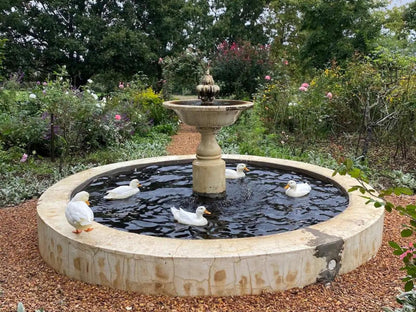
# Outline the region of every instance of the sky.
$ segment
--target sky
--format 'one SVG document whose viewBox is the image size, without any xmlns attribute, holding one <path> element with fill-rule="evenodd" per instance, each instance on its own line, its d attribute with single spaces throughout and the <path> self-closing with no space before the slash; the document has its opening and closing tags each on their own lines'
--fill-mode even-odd
<svg viewBox="0 0 416 312">
<path fill-rule="evenodd" d="M 412 2 L 416 0 L 393 0 L 389 2 L 391 2 L 391 3 L 388 7 L 390 8 L 396 6 L 401 6 Z"/>
</svg>

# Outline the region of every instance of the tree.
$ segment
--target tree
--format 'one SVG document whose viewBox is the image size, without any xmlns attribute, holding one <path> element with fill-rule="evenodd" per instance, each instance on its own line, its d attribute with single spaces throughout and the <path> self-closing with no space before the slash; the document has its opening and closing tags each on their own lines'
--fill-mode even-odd
<svg viewBox="0 0 416 312">
<path fill-rule="evenodd" d="M 60 66 L 66 65 L 74 84 L 82 84 L 93 75 L 102 75 L 116 79 L 127 79 L 139 71 L 152 76 L 157 72 L 157 61 L 159 57 L 181 51 L 187 43 L 183 35 L 184 29 L 189 28 L 188 21 L 182 15 L 186 0 L 144 1 L 129 1 L 53 0 L 20 1 L 4 0 L 0 5 L 4 17 L 0 25 L 0 34 L 9 40 L 6 52 L 5 68 L 9 71 L 15 71 L 19 68 L 29 74 L 34 74 L 35 68 L 45 75 L 55 70 Z"/>
<path fill-rule="evenodd" d="M 300 47 L 300 56 L 303 61 L 304 67 L 325 68 L 332 60 L 340 63 L 358 53 L 366 54 L 373 49 L 373 42 L 379 36 L 381 28 L 381 22 L 371 11 L 382 6 L 382 1 L 360 0 L 306 0 L 301 2 L 301 17 L 302 19 L 301 30 L 305 36 L 305 40 Z"/>
<path fill-rule="evenodd" d="M 214 16 L 214 24 L 211 31 L 211 35 L 215 44 L 216 45 L 226 40 L 229 42 L 238 42 L 247 41 L 253 44 L 264 44 L 268 43 L 269 39 L 264 32 L 265 21 L 263 18 L 265 13 L 265 9 L 270 1 L 266 0 L 250 1 L 252 0 L 218 0 L 216 1 L 210 1 L 211 5 L 211 12 Z"/>
<path fill-rule="evenodd" d="M 405 23 L 405 27 L 409 30 L 411 30 L 415 31 L 416 29 L 416 1 L 412 1 L 405 9 L 403 15 L 403 19 Z"/>
</svg>

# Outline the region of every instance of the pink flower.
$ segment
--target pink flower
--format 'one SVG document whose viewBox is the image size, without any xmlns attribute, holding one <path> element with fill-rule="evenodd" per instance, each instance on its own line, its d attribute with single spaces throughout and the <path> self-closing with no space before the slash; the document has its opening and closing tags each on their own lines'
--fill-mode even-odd
<svg viewBox="0 0 416 312">
<path fill-rule="evenodd" d="M 403 260 L 407 255 L 413 253 L 409 250 L 407 250 L 399 256 L 400 260 Z"/>
<path fill-rule="evenodd" d="M 47 82 L 43 82 L 43 86 L 47 86 Z"/>
<path fill-rule="evenodd" d="M 271 77 L 268 75 L 267 75 L 263 78 L 266 80 L 271 80 Z"/>
<path fill-rule="evenodd" d="M 299 91 L 305 92 L 309 89 L 307 87 L 301 86 L 300 88 L 299 86 Z"/>
<path fill-rule="evenodd" d="M 301 87 L 308 88 L 309 88 L 309 84 L 305 82 L 306 83 L 302 83 Z"/>
<path fill-rule="evenodd" d="M 158 64 L 163 64 L 163 58 L 160 57 L 158 61 Z"/>
<path fill-rule="evenodd" d="M 124 85 L 123 82 L 119 82 L 119 87 L 120 89 L 124 89 Z"/>
<path fill-rule="evenodd" d="M 326 96 L 330 101 L 332 99 L 333 95 L 331 92 L 327 92 L 326 95 Z"/>
<path fill-rule="evenodd" d="M 21 157 L 20 162 L 23 162 L 21 163 L 25 162 L 26 162 L 26 161 L 28 157 L 28 156 L 25 152 L 22 156 L 22 159 Z"/>
<path fill-rule="evenodd" d="M 288 65 L 289 64 L 288 60 L 284 60 L 283 63 L 284 65 Z"/>
<path fill-rule="evenodd" d="M 118 114 L 116 114 L 115 117 L 116 120 L 121 120 L 121 116 Z"/>
<path fill-rule="evenodd" d="M 41 84 L 40 81 L 37 81 L 36 84 L 39 85 Z"/>
</svg>

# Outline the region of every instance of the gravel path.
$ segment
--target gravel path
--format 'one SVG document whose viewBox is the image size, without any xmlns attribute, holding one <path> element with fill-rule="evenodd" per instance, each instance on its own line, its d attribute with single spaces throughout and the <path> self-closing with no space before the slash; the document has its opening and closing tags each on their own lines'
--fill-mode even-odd
<svg viewBox="0 0 416 312">
<path fill-rule="evenodd" d="M 278 312 L 291 311 L 380 311 L 382 306 L 395 306 L 395 296 L 402 287 L 400 266 L 401 262 L 397 256 L 392 255 L 392 250 L 388 245 L 388 241 L 393 240 L 406 244 L 408 243 L 400 237 L 400 225 L 407 221 L 395 212 L 386 214 L 383 243 L 376 257 L 372 259 L 352 272 L 338 277 L 329 285 L 315 284 L 303 288 L 274 293 L 265 293 L 259 296 L 186 298 L 159 296 L 146 296 L 135 293 L 115 290 L 101 286 L 91 285 L 70 279 L 57 273 L 44 263 L 38 252 L 36 220 L 36 200 L 32 199 L 18 206 L 0 209 L 0 312 L 16 311 L 17 302 L 23 302 L 28 312 L 43 308 L 46 312 L 71 311 L 88 311 L 92 312 L 119 311 L 212 311 L 246 311 L 274 311 Z M 173 138 L 172 144 L 168 149 L 170 154 L 195 154 L 196 144 L 199 140 L 198 134 L 191 128 L 183 126 L 179 134 Z M 416 202 L 416 197 L 399 197 L 390 199 L 396 203 L 407 204 Z"/>
</svg>

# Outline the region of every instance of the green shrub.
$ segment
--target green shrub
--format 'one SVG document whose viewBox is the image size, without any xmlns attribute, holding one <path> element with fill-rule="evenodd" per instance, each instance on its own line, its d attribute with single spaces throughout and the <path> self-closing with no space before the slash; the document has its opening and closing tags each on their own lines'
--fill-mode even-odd
<svg viewBox="0 0 416 312">
<path fill-rule="evenodd" d="M 172 94 L 179 94 L 184 95 L 191 94 L 195 94 L 196 87 L 199 83 L 206 71 L 207 65 L 204 61 L 203 55 L 198 51 L 192 48 L 187 48 L 184 52 L 176 56 L 163 58 L 159 62 L 162 67 L 163 80 L 160 82 L 164 98 L 169 99 Z"/>
</svg>

